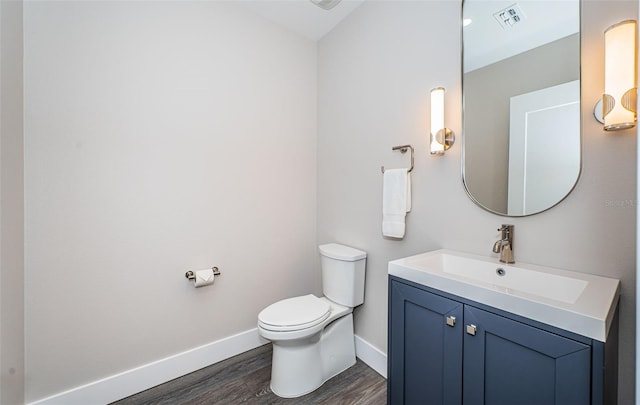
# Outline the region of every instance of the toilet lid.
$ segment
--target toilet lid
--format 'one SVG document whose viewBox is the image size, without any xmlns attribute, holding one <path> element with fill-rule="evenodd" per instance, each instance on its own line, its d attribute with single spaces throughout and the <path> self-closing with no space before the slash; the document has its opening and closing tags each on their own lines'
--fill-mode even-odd
<svg viewBox="0 0 640 405">
<path fill-rule="evenodd" d="M 262 310 L 258 316 L 259 322 L 263 328 L 276 331 L 288 331 L 304 329 L 317 325 L 329 317 L 330 313 L 330 305 L 325 301 L 311 294 L 302 296 L 282 300 L 273 304 Z"/>
</svg>

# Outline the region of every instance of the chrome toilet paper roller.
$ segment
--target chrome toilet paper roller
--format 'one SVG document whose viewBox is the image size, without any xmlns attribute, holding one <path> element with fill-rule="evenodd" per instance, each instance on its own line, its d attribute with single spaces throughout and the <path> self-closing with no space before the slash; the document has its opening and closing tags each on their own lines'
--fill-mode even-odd
<svg viewBox="0 0 640 405">
<path fill-rule="evenodd" d="M 196 270 L 189 270 L 185 273 L 185 277 L 191 281 L 193 281 L 194 287 L 198 288 L 204 286 L 209 285 L 214 283 L 215 276 L 219 276 L 221 273 L 218 268 L 219 267 L 213 267 L 208 269 Z"/>
</svg>

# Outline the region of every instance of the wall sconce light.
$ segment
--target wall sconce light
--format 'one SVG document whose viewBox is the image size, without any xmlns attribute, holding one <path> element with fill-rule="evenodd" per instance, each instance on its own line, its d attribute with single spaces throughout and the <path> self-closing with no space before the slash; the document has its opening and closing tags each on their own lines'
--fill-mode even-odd
<svg viewBox="0 0 640 405">
<path fill-rule="evenodd" d="M 445 127 L 444 120 L 444 97 L 445 89 L 442 87 L 438 87 L 431 90 L 431 119 L 430 146 L 430 155 L 441 155 L 452 146 L 455 140 L 455 135 L 450 129 Z"/>
<path fill-rule="evenodd" d="M 596 119 L 604 125 L 604 130 L 611 131 L 633 128 L 636 124 L 637 96 L 637 23 L 633 20 L 625 20 L 610 27 L 604 32 L 605 44 L 605 85 L 603 97 L 596 105 L 594 112 Z"/>
</svg>

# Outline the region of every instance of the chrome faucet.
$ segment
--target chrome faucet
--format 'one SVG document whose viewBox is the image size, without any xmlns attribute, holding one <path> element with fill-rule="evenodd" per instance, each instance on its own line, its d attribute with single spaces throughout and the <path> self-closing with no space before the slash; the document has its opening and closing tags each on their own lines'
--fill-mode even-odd
<svg viewBox="0 0 640 405">
<path fill-rule="evenodd" d="M 493 253 L 500 253 L 499 261 L 503 263 L 515 263 L 513 252 L 513 239 L 514 225 L 504 224 L 497 230 L 501 232 L 501 239 L 495 242 L 493 249 Z"/>
</svg>

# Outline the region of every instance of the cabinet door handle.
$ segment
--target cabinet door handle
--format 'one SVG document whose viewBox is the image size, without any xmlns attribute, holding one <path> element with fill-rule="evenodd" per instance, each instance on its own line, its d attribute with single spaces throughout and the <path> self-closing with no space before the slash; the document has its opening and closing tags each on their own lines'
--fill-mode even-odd
<svg viewBox="0 0 640 405">
<path fill-rule="evenodd" d="M 470 335 L 475 336 L 476 334 L 477 329 L 476 325 L 470 324 L 469 323 L 466 327 L 466 333 Z"/>
<path fill-rule="evenodd" d="M 453 316 L 447 316 L 446 319 L 446 324 L 451 327 L 453 327 L 455 326 L 456 318 Z"/>
</svg>

